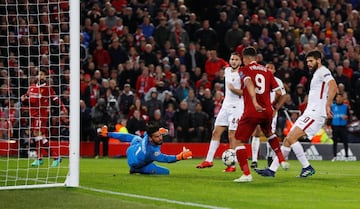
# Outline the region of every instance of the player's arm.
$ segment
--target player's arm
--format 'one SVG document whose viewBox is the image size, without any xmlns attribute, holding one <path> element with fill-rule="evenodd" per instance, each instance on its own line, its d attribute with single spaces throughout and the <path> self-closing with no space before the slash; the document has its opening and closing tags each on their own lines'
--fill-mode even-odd
<svg viewBox="0 0 360 209">
<path fill-rule="evenodd" d="M 155 160 L 159 162 L 164 162 L 171 163 L 182 160 L 186 160 L 192 158 L 192 151 L 184 147 L 183 146 L 183 151 L 176 155 L 170 155 L 164 154 L 160 152 L 160 147 L 158 152 L 154 152 L 158 154 L 154 154 L 154 160 Z"/>
<path fill-rule="evenodd" d="M 64 111 L 62 112 L 67 113 L 67 110 L 65 106 L 58 95 L 56 93 L 53 88 L 49 86 L 49 88 L 50 96 L 53 102 L 54 100 L 57 104 L 58 105 L 61 107 L 61 111 Z"/>
<path fill-rule="evenodd" d="M 273 101 L 272 105 L 275 111 L 278 111 L 284 104 L 286 100 L 289 96 L 286 92 L 284 95 L 283 92 L 279 89 L 278 89 L 274 92 L 276 93 L 275 96 L 274 103 Z"/>
<path fill-rule="evenodd" d="M 333 114 L 331 110 L 331 106 L 333 102 L 334 98 L 336 95 L 338 91 L 338 88 L 335 80 L 333 79 L 328 82 L 328 94 L 326 106 L 326 111 L 328 119 L 333 117 Z"/>
<path fill-rule="evenodd" d="M 122 142 L 130 142 L 136 138 L 139 138 L 137 139 L 141 140 L 141 138 L 140 136 L 127 133 L 113 132 L 108 132 L 108 128 L 107 126 L 103 126 L 98 134 L 104 137 L 108 137 L 112 138 L 117 139 Z"/>
<path fill-rule="evenodd" d="M 241 89 L 237 89 L 232 85 L 234 84 L 229 83 L 228 85 L 228 89 L 235 94 L 239 96 L 242 96 L 243 94 L 243 90 Z"/>
<path fill-rule="evenodd" d="M 245 85 L 250 96 L 253 104 L 256 110 L 256 111 L 261 112 L 265 110 L 265 108 L 261 107 L 258 103 L 256 99 L 256 96 L 255 87 L 250 77 L 246 77 L 244 80 L 244 85 Z"/>
</svg>

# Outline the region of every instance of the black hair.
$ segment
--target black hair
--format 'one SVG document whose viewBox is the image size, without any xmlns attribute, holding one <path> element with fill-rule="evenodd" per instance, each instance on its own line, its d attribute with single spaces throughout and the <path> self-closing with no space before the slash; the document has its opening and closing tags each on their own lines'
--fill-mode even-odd
<svg viewBox="0 0 360 209">
<path fill-rule="evenodd" d="M 244 56 L 255 57 L 257 56 L 257 52 L 255 48 L 253 47 L 247 47 L 243 50 L 242 55 Z"/>
<path fill-rule="evenodd" d="M 159 128 L 161 128 L 157 125 L 152 123 L 148 123 L 147 125 L 147 129 L 146 131 L 149 136 L 152 136 L 155 132 L 159 131 Z"/>
<path fill-rule="evenodd" d="M 306 56 L 306 58 L 311 57 L 315 58 L 316 59 L 322 59 L 322 53 L 321 52 L 317 50 L 313 50 L 313 51 L 308 52 Z"/>
</svg>

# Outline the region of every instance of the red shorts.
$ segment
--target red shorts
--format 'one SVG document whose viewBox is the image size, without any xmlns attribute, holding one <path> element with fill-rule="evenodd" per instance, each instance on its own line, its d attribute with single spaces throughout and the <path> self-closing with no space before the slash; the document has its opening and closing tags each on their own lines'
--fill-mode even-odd
<svg viewBox="0 0 360 209">
<path fill-rule="evenodd" d="M 257 126 L 258 125 L 260 125 L 261 129 L 264 134 L 268 136 L 272 134 L 272 118 L 255 118 L 247 117 L 243 117 L 239 120 L 235 135 L 236 140 L 240 140 L 244 143 L 248 143 L 249 140 Z"/>
<path fill-rule="evenodd" d="M 38 118 L 31 118 L 31 130 L 40 130 L 42 134 L 45 134 L 43 135 L 48 136 L 48 131 L 49 127 L 47 125 L 48 119 L 47 117 L 42 118 L 36 117 Z"/>
</svg>

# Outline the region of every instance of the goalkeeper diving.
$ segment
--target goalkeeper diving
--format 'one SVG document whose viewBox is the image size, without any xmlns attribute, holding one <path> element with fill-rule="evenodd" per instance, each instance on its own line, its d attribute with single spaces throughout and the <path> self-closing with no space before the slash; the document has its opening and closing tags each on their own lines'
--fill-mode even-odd
<svg viewBox="0 0 360 209">
<path fill-rule="evenodd" d="M 126 152 L 127 157 L 127 161 L 130 168 L 130 174 L 138 173 L 143 174 L 169 175 L 170 171 L 166 168 L 155 164 L 154 161 L 168 163 L 173 163 L 182 160 L 190 159 L 192 156 L 192 152 L 184 147 L 180 153 L 176 155 L 168 155 L 160 152 L 160 148 L 163 141 L 163 135 L 167 133 L 167 129 L 158 127 L 157 125 L 149 124 L 145 133 L 143 137 L 127 133 L 112 132 L 108 132 L 107 126 L 103 126 L 99 134 L 104 137 L 109 137 L 120 140 L 122 142 L 130 142 L 130 146 L 128 148 Z"/>
</svg>

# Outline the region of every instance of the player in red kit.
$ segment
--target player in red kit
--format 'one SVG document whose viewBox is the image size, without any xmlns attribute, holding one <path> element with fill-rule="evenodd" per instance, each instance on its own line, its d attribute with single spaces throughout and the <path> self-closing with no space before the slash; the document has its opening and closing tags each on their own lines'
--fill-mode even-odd
<svg viewBox="0 0 360 209">
<path fill-rule="evenodd" d="M 63 112 L 67 113 L 67 110 L 51 86 L 48 85 L 46 80 L 47 72 L 45 68 L 40 68 L 38 78 L 38 82 L 30 86 L 26 94 L 21 96 L 21 103 L 27 102 L 29 107 L 30 124 L 31 128 L 32 134 L 40 149 L 45 149 L 46 151 L 49 147 L 49 140 L 45 137 L 48 137 L 48 122 L 50 111 L 52 101 L 57 103 L 61 108 Z M 55 149 L 50 148 L 50 153 L 54 160 L 52 164 L 53 167 L 57 167 L 61 160 L 57 153 Z M 41 150 L 40 150 L 38 154 L 38 158 L 32 164 L 32 166 L 38 166 L 43 164 Z"/>
<path fill-rule="evenodd" d="M 248 47 L 243 50 L 243 62 L 245 65 L 240 72 L 241 81 L 246 85 L 247 82 L 252 81 L 256 95 L 252 94 L 248 89 L 243 91 L 244 101 L 244 112 L 240 120 L 235 134 L 236 142 L 236 147 L 235 149 L 238 162 L 243 173 L 244 174 L 233 182 L 248 182 L 252 181 L 252 178 L 248 164 L 248 158 L 245 146 L 255 129 L 259 124 L 262 131 L 266 137 L 271 147 L 278 157 L 280 163 L 285 170 L 290 166 L 285 160 L 280 149 L 280 145 L 278 137 L 272 132 L 272 120 L 274 112 L 277 108 L 277 103 L 281 94 L 279 86 L 270 70 L 264 66 L 257 63 L 256 60 L 257 53 L 255 48 L 251 47 Z M 275 90 L 276 94 L 273 105 L 270 101 L 270 92 Z M 260 109 L 254 105 L 254 98 L 263 109 Z"/>
</svg>

